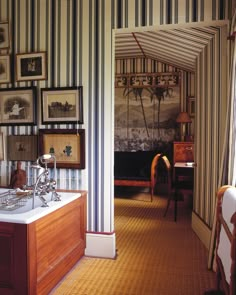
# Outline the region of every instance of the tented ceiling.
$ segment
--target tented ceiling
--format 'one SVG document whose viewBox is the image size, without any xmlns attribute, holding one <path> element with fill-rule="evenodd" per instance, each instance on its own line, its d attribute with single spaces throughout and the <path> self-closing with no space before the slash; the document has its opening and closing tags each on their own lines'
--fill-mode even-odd
<svg viewBox="0 0 236 295">
<path fill-rule="evenodd" d="M 220 22 L 205 26 L 196 26 L 196 24 L 193 26 L 182 27 L 170 29 L 160 29 L 156 30 L 154 29 L 136 32 L 130 32 L 116 33 L 115 38 L 115 59 L 136 58 L 150 58 L 177 67 L 186 71 L 194 72 L 196 69 L 196 60 L 206 47 L 210 46 L 212 39 L 216 37 L 220 33 L 219 26 L 225 25 L 227 24 Z"/>
</svg>

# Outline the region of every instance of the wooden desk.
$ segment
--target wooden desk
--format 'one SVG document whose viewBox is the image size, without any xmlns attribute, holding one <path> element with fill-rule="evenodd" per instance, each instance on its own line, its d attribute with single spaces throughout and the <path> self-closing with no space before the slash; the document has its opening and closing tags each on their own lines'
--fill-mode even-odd
<svg viewBox="0 0 236 295">
<path fill-rule="evenodd" d="M 176 162 L 194 162 L 194 142 L 174 142 L 173 145 L 173 161 L 174 165 Z"/>
<path fill-rule="evenodd" d="M 174 220 L 177 221 L 177 210 L 178 192 L 187 193 L 192 193 L 194 184 L 194 168 L 195 164 L 189 166 L 188 163 L 194 163 L 194 142 L 173 142 L 173 166 L 171 183 L 168 194 L 169 195 L 167 204 L 166 209 L 164 215 L 165 217 L 168 210 L 170 202 L 174 194 L 174 199 L 175 203 L 174 208 Z"/>
<path fill-rule="evenodd" d="M 189 178 L 190 176 L 193 177 L 193 173 L 195 164 L 194 162 L 176 162 L 174 165 L 174 174 L 173 172 L 174 177 L 173 178 L 174 182 L 179 181 L 177 180 L 181 180 L 183 181 L 186 177 Z"/>
<path fill-rule="evenodd" d="M 176 162 L 174 165 L 174 169 L 173 173 L 174 179 L 173 178 L 174 184 L 173 182 L 174 194 L 174 199 L 175 203 L 174 212 L 174 219 L 176 222 L 177 218 L 177 210 L 178 194 L 179 192 L 184 193 L 193 193 L 194 181 L 194 163 L 191 163 L 193 164 L 189 166 L 187 162 Z"/>
</svg>

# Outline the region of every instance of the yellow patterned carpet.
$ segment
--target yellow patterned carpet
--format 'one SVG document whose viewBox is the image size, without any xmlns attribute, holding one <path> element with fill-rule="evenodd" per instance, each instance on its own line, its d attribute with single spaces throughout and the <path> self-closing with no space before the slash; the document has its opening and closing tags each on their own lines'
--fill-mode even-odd
<svg viewBox="0 0 236 295">
<path fill-rule="evenodd" d="M 83 257 L 71 271 L 54 289 L 50 294 L 57 295 L 100 295 L 203 295 L 204 291 L 214 288 L 215 274 L 207 269 L 207 250 L 192 230 L 191 227 L 191 212 L 188 198 L 187 197 L 178 204 L 178 219 L 176 223 L 173 220 L 173 203 L 170 207 L 166 217 L 162 217 L 166 205 L 166 201 L 165 197 L 155 196 L 151 204 L 149 194 L 142 193 L 134 195 L 130 194 L 127 197 L 116 195 L 115 202 L 115 227 L 117 243 L 117 257 L 115 260 Z"/>
</svg>

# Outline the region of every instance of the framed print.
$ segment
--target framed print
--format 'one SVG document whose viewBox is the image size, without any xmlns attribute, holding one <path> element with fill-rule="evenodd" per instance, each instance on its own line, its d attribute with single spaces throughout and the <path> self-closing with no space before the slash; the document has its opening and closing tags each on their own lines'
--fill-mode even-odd
<svg viewBox="0 0 236 295">
<path fill-rule="evenodd" d="M 3 22 L 1 23 L 0 24 L 0 50 L 3 49 L 8 48 L 10 47 L 9 42 L 9 23 L 7 22 Z"/>
<path fill-rule="evenodd" d="M 82 85 L 77 87 L 73 87 L 51 88 L 42 88 L 41 91 L 42 123 L 45 124 L 50 123 L 48 124 L 59 123 L 76 123 L 80 124 L 83 123 L 83 102 Z"/>
<path fill-rule="evenodd" d="M 56 158 L 56 163 L 57 167 L 62 168 L 70 168 L 85 169 L 85 130 L 83 129 L 39 129 L 39 155 L 48 154 L 54 154 Z"/>
<path fill-rule="evenodd" d="M 195 115 L 195 98 L 193 97 L 188 97 L 188 113 L 190 117 L 194 117 Z"/>
<path fill-rule="evenodd" d="M 2 132 L 0 132 L 0 161 L 3 160 L 4 160 L 4 137 L 2 136 L 4 136 Z"/>
<path fill-rule="evenodd" d="M 36 87 L 25 87 L 23 88 L 16 88 L 6 89 L 0 88 L 0 125 L 32 125 L 36 124 Z"/>
<path fill-rule="evenodd" d="M 10 83 L 10 55 L 0 55 L 0 81 L 1 85 L 3 83 Z"/>
<path fill-rule="evenodd" d="M 35 53 L 31 53 L 17 54 L 16 57 L 16 81 L 45 80 L 47 77 L 47 75 L 46 52 L 39 52 Z"/>
<path fill-rule="evenodd" d="M 37 158 L 38 153 L 37 152 L 38 140 L 38 136 L 36 135 L 9 135 L 7 138 L 7 156 L 8 160 L 14 160 L 31 161 L 35 161 Z"/>
</svg>

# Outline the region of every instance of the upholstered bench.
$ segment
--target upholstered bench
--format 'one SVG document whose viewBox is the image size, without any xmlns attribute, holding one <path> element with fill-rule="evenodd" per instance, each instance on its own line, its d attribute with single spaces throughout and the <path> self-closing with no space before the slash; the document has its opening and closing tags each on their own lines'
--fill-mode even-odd
<svg viewBox="0 0 236 295">
<path fill-rule="evenodd" d="M 124 186 L 145 187 L 149 187 L 151 196 L 151 202 L 153 198 L 154 189 L 157 182 L 157 165 L 159 164 L 161 157 L 162 157 L 160 153 L 156 153 L 153 151 L 138 151 L 136 152 L 115 152 L 115 165 L 114 174 L 115 178 L 114 182 L 115 186 Z"/>
</svg>

